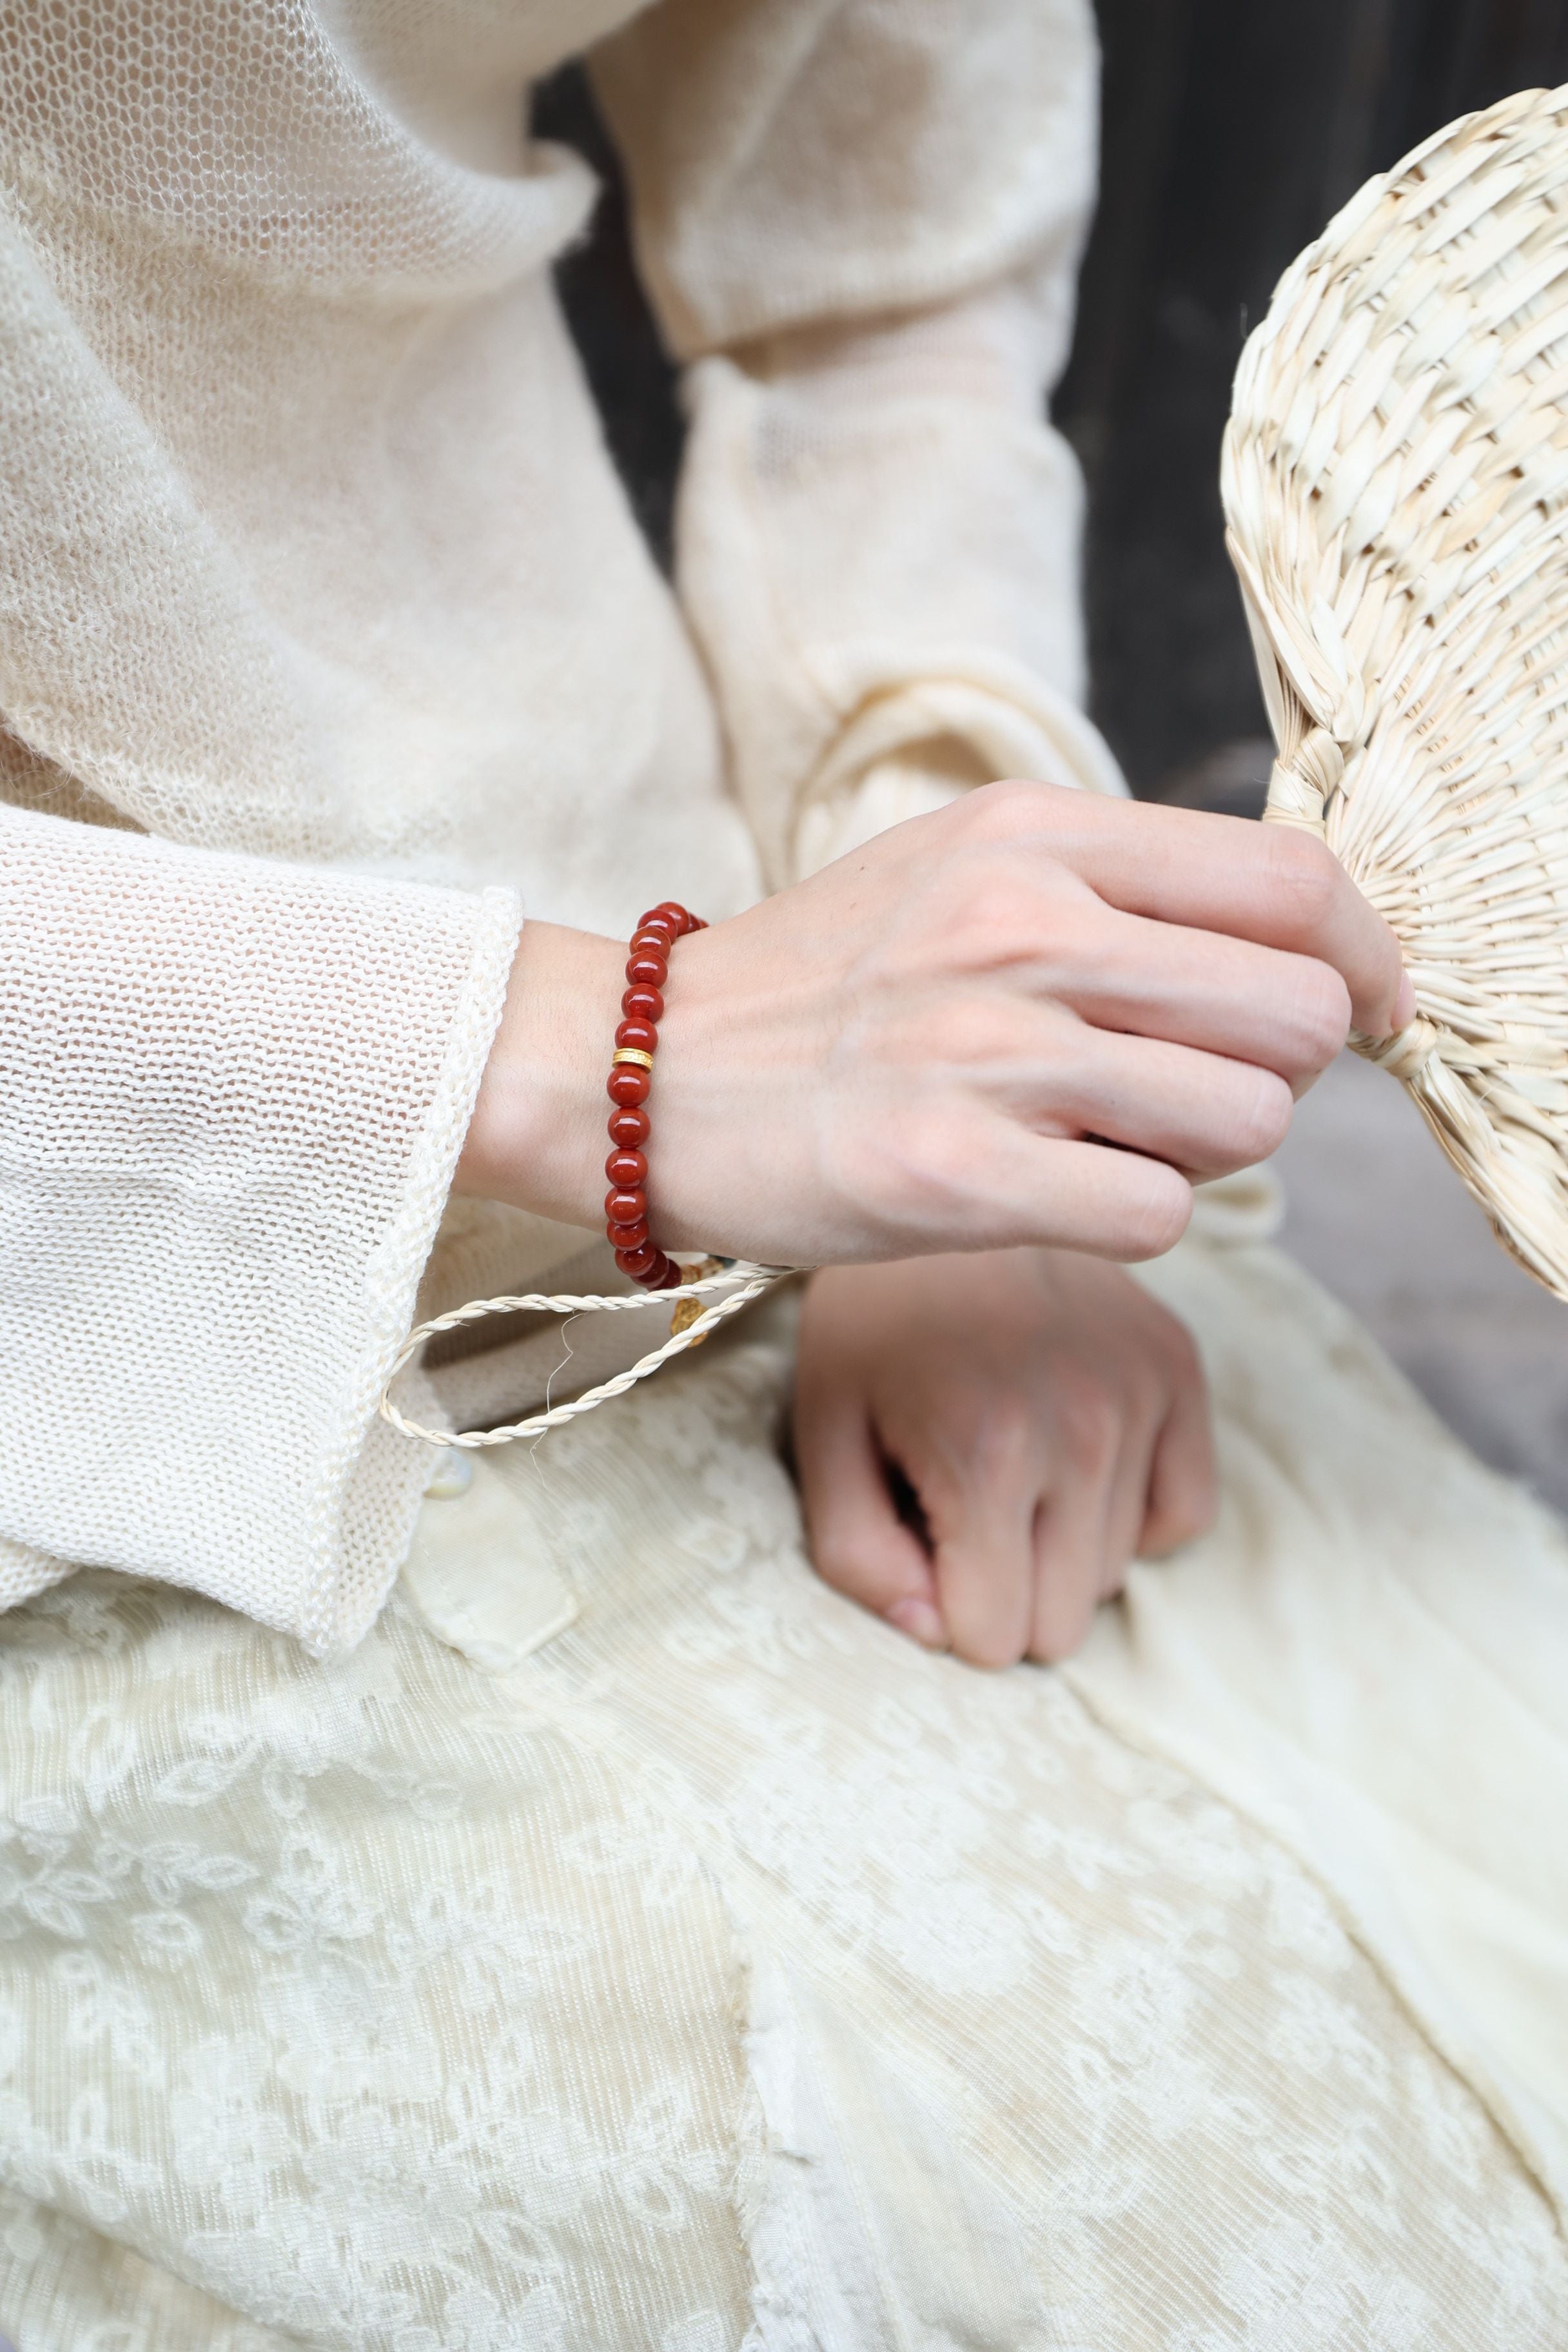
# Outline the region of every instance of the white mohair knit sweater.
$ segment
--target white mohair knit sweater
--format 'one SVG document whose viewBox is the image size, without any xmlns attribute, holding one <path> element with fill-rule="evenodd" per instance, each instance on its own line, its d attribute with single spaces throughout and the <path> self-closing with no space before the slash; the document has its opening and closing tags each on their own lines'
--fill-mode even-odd
<svg viewBox="0 0 1568 2352">
<path fill-rule="evenodd" d="M 1091 176 L 1092 61 L 1080 0 L 879 5 L 484 5 L 466 0 L 140 0 L 126 8 L 24 8 L 0 17 L 0 1604 L 84 1562 L 173 1578 L 326 1649 L 363 1633 L 405 1554 L 427 1461 L 373 1414 L 413 1307 L 520 1286 L 583 1248 L 582 1234 L 464 1204 L 442 1246 L 442 1206 L 501 998 L 521 908 L 616 933 L 667 892 L 719 917 L 880 824 L 993 772 L 1119 785 L 1079 711 L 1076 474 L 1038 412 L 1061 355 Z M 680 513 L 680 606 L 654 572 L 612 474 L 548 273 L 592 205 L 586 170 L 523 131 L 528 80 L 630 17 L 595 58 L 598 88 L 632 172 L 647 278 L 689 376 L 694 428 Z"/>
</svg>

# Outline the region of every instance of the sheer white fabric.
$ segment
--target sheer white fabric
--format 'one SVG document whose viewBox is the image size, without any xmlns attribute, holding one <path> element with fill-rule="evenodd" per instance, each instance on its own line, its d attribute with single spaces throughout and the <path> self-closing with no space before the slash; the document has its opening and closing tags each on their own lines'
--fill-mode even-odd
<svg viewBox="0 0 1568 2352">
<path fill-rule="evenodd" d="M 404 1336 L 504 992 L 518 925 L 510 892 L 459 894 L 214 853 L 195 856 L 141 836 L 13 812 L 0 829 L 0 1069 L 6 1157 L 0 1297 L 12 1406 L 0 1461 L 0 1519 L 17 1556 L 0 1566 L 0 1602 L 52 1578 L 50 1557 L 165 1572 L 172 1562 L 199 1563 L 205 1589 L 321 1649 L 357 1639 L 384 1599 L 427 1474 L 418 1454 L 374 1416 L 383 1370 Z"/>
</svg>

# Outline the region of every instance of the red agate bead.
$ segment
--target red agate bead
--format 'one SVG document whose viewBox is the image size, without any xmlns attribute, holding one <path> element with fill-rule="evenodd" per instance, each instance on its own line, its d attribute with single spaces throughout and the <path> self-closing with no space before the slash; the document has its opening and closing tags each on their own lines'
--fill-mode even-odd
<svg viewBox="0 0 1568 2352">
<path fill-rule="evenodd" d="M 636 1150 L 647 1141 L 650 1129 L 650 1124 L 646 1112 L 635 1107 L 626 1106 L 617 1108 L 610 1116 L 607 1131 L 613 1142 L 624 1149 Z"/>
<path fill-rule="evenodd" d="M 616 1252 L 616 1262 L 622 1271 L 643 1282 L 665 1263 L 664 1255 L 650 1242 L 644 1242 L 639 1247 L 630 1250 L 617 1248 Z"/>
<path fill-rule="evenodd" d="M 609 1153 L 605 1164 L 605 1173 L 612 1184 L 624 1191 L 644 1184 L 647 1174 L 647 1162 L 645 1155 L 636 1149 L 618 1149 Z"/>
</svg>

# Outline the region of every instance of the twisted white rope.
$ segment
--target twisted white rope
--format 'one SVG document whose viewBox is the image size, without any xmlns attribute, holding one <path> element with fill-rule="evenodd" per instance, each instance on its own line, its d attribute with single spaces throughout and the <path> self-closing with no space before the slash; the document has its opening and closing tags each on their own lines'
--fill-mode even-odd
<svg viewBox="0 0 1568 2352">
<path fill-rule="evenodd" d="M 405 1341 L 391 1368 L 378 1403 L 381 1415 L 404 1434 L 446 1448 L 478 1449 L 543 1433 L 625 1392 L 674 1357 L 698 1344 L 725 1318 L 740 1311 L 795 1269 L 736 1261 L 716 1272 L 682 1284 L 678 1290 L 610 1295 L 527 1295 L 473 1301 L 416 1327 Z M 673 1332 L 664 1344 L 611 1379 L 574 1399 L 510 1425 L 493 1429 L 457 1433 L 426 1427 L 408 1419 L 392 1401 L 391 1389 L 400 1372 L 432 1337 L 492 1315 L 527 1311 L 572 1315 L 593 1311 L 621 1312 L 680 1302 L 728 1290 L 685 1328 Z"/>
</svg>

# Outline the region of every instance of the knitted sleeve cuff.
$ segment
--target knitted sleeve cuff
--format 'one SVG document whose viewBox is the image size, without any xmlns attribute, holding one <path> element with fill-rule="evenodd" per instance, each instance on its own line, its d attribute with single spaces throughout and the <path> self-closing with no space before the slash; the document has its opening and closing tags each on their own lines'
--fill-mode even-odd
<svg viewBox="0 0 1568 2352">
<path fill-rule="evenodd" d="M 0 809 L 0 1419 L 1 1598 L 63 1563 L 105 1565 L 187 1585 L 294 1634 L 317 1653 L 353 1642 L 374 1618 L 400 1564 L 428 1468 L 426 1454 L 375 1417 L 381 1385 L 406 1328 L 503 999 L 521 917 L 510 892 L 468 894 L 203 851 Z"/>
</svg>

